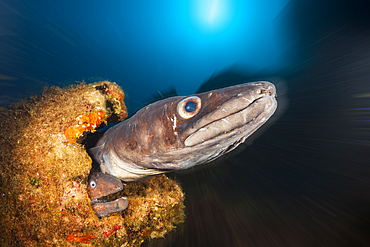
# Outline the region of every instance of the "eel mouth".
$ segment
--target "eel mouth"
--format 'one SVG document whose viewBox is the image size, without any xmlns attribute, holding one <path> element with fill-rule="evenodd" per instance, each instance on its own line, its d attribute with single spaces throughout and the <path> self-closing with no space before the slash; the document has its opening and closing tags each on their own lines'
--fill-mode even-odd
<svg viewBox="0 0 370 247">
<path fill-rule="evenodd" d="M 99 173 L 90 174 L 89 178 L 89 182 L 87 190 L 88 194 L 90 198 L 91 202 L 90 204 L 96 216 L 100 218 L 108 215 L 113 213 L 120 212 L 126 209 L 128 205 L 128 197 L 123 197 L 113 200 L 108 200 L 107 196 L 115 194 L 123 189 L 123 185 L 121 181 L 117 178 L 109 174 L 105 174 L 98 172 Z"/>
<path fill-rule="evenodd" d="M 265 123 L 275 111 L 277 107 L 276 92 L 274 85 L 268 82 L 258 82 L 261 84 L 256 84 L 257 89 L 254 90 L 253 93 L 240 93 L 225 102 L 212 112 L 205 116 L 199 121 L 195 125 L 191 134 L 184 141 L 185 146 L 194 146 L 205 142 L 221 135 L 240 131 L 241 139 L 244 139 L 254 132 L 257 128 Z"/>
<path fill-rule="evenodd" d="M 126 209 L 128 205 L 128 198 L 126 197 L 122 197 L 113 201 L 99 200 L 95 201 L 91 201 L 91 206 L 96 216 L 100 218 L 108 215 L 114 213 L 120 212 Z"/>
</svg>

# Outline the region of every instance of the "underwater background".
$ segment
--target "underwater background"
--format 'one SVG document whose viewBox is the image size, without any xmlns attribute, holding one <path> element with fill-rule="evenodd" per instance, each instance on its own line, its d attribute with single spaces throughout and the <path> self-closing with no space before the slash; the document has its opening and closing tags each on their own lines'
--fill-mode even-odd
<svg viewBox="0 0 370 247">
<path fill-rule="evenodd" d="M 367 1 L 323 0 L 300 1 L 296 0 L 242 0 L 116 1 L 30 1 L 0 0 L 0 105 L 5 107 L 26 97 L 40 93 L 45 86 L 67 86 L 80 81 L 90 82 L 108 80 L 115 82 L 123 88 L 129 116 L 149 102 L 172 94 L 188 95 L 200 90 L 205 91 L 246 81 L 269 80 L 277 85 L 279 109 L 271 123 L 236 151 L 210 164 L 168 175 L 180 183 L 185 193 L 186 221 L 163 239 L 155 239 L 141 246 L 370 246 L 370 153 L 370 113 L 370 5 Z"/>
</svg>

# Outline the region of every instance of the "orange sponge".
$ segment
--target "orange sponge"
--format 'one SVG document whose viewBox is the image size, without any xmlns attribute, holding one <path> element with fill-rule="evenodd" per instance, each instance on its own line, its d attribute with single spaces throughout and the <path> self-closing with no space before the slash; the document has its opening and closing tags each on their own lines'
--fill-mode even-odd
<svg viewBox="0 0 370 247">
<path fill-rule="evenodd" d="M 77 125 L 67 128 L 64 133 L 67 138 L 71 144 L 76 143 L 76 140 L 86 131 L 94 131 L 96 127 L 98 127 L 101 123 L 104 118 L 104 112 L 100 111 L 91 114 L 87 116 L 85 115 L 81 115 L 76 118 L 79 122 Z"/>
</svg>

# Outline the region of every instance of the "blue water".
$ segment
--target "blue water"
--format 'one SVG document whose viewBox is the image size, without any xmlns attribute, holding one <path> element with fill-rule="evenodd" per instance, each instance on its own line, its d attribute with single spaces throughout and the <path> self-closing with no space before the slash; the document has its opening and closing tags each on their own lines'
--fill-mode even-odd
<svg viewBox="0 0 370 247">
<path fill-rule="evenodd" d="M 67 86 L 79 81 L 93 82 L 99 80 L 110 80 L 122 85 L 130 115 L 158 96 L 173 88 L 181 95 L 193 94 L 199 88 L 203 91 L 243 81 L 256 80 L 270 80 L 278 86 L 278 100 L 281 113 L 269 129 L 230 156 L 202 167 L 169 174 L 178 180 L 185 192 L 187 221 L 165 238 L 145 243 L 144 246 L 369 246 L 370 198 L 369 114 L 370 82 L 370 8 L 368 1 L 354 0 L 244 0 L 189 0 L 167 1 L 162 0 L 108 1 L 97 0 L 75 1 L 32 1 L 0 0 L 0 106 L 6 106 L 30 95 L 40 93 L 43 87 L 52 85 Z"/>
<path fill-rule="evenodd" d="M 152 93 L 175 85 L 178 94 L 185 95 L 194 93 L 202 82 L 208 79 L 214 72 L 235 65 L 255 71 L 264 70 L 272 72 L 292 66 L 292 41 L 286 34 L 292 31 L 292 25 L 281 19 L 288 0 L 240 1 L 215 0 L 199 1 L 190 0 L 172 1 L 157 0 L 153 1 L 102 1 L 98 0 L 78 1 L 9 1 L 0 1 L 0 14 L 1 62 L 0 75 L 2 91 L 0 101 L 2 105 L 7 103 L 6 98 L 10 97 L 15 100 L 31 94 L 38 93 L 45 85 L 68 85 L 77 81 L 92 81 L 106 79 L 120 84 L 128 96 L 128 104 L 134 111 L 139 108 L 151 97 Z"/>
</svg>

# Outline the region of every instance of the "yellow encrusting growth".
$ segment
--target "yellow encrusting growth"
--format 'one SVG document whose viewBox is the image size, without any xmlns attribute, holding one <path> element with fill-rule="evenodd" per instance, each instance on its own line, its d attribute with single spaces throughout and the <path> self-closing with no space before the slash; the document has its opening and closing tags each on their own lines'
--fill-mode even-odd
<svg viewBox="0 0 370 247">
<path fill-rule="evenodd" d="M 90 84 L 81 84 L 63 89 L 56 87 L 46 88 L 42 94 L 0 110 L 0 242 L 5 246 L 82 246 L 109 245 L 139 246 L 143 240 L 162 236 L 184 220 L 183 194 L 178 184 L 163 175 L 140 182 L 127 185 L 116 197 L 126 195 L 129 199 L 129 205 L 126 210 L 100 219 L 96 217 L 91 209 L 86 189 L 88 176 L 92 162 L 81 142 L 87 132 L 94 131 L 99 125 L 122 120 L 127 117 L 127 110 L 123 102 L 124 96 L 122 89 L 116 84 L 106 81 Z M 77 126 L 83 129 L 75 129 L 72 136 L 65 135 L 68 129 L 72 129 Z"/>
</svg>

